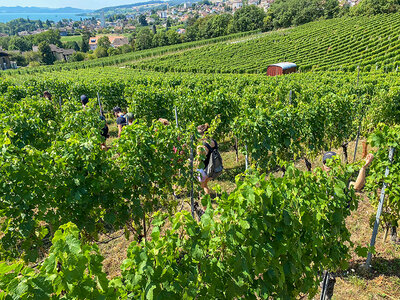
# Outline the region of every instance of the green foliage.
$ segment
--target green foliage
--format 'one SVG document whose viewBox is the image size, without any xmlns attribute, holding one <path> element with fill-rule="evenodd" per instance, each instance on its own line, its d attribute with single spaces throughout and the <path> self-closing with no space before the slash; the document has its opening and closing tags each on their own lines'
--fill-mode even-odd
<svg viewBox="0 0 400 300">
<path fill-rule="evenodd" d="M 242 32 L 254 30 L 263 28 L 263 21 L 266 15 L 263 9 L 254 5 L 248 5 L 250 6 L 245 6 L 235 12 L 232 21 L 232 32 Z"/>
<path fill-rule="evenodd" d="M 139 224 L 144 214 L 152 212 L 162 207 L 171 211 L 173 208 L 173 203 L 168 198 L 174 191 L 173 186 L 185 187 L 189 176 L 189 172 L 186 161 L 188 154 L 188 138 L 186 133 L 178 131 L 173 125 L 165 126 L 158 121 L 154 121 L 151 126 L 142 121 L 137 121 L 132 125 L 125 127 L 120 138 L 116 144 L 114 156 L 116 156 L 115 162 L 123 172 L 125 181 L 123 194 L 124 198 L 128 200 L 127 204 L 131 213 L 131 217 L 135 222 L 135 224 Z"/>
<path fill-rule="evenodd" d="M 77 42 L 75 41 L 69 41 L 65 43 L 64 48 L 67 49 L 72 49 L 76 51 L 80 51 L 80 48 Z"/>
<path fill-rule="evenodd" d="M 149 28 L 145 27 L 140 30 L 137 36 L 135 43 L 135 48 L 138 50 L 142 50 L 152 48 L 152 45 L 153 35 Z"/>
<path fill-rule="evenodd" d="M 118 295 L 115 291 L 109 287 L 109 282 L 105 274 L 102 270 L 102 258 L 96 245 L 88 245 L 81 242 L 78 228 L 73 223 L 67 223 L 59 228 L 59 230 L 55 233 L 49 255 L 37 270 L 28 267 L 24 267 L 22 263 L 17 263 L 10 265 L 0 261 L 0 297 L 6 299 L 47 299 L 89 299 L 87 298 L 96 299 L 104 298 L 111 299 L 116 299 Z"/>
<path fill-rule="evenodd" d="M 366 186 L 370 193 L 369 196 L 372 203 L 376 208 L 379 202 L 380 192 L 384 182 L 388 185 L 385 190 L 385 201 L 382 215 L 382 219 L 386 226 L 397 226 L 400 218 L 400 152 L 399 148 L 400 144 L 400 126 L 396 125 L 392 126 L 380 124 L 370 137 L 368 140 L 371 144 L 372 147 L 377 147 L 378 149 L 375 154 L 375 157 L 370 167 L 370 173 L 368 177 Z M 389 148 L 395 148 L 392 162 L 389 161 Z M 389 168 L 389 175 L 385 178 L 385 172 L 386 168 Z"/>
<path fill-rule="evenodd" d="M 40 54 L 41 58 L 41 62 L 47 65 L 49 65 L 53 64 L 56 59 L 51 50 L 49 44 L 45 42 L 41 42 L 38 47 L 38 50 Z"/>
<path fill-rule="evenodd" d="M 170 228 L 162 234 L 164 216 L 160 215 L 156 216 L 153 222 L 152 240 L 141 244 L 133 243 L 128 250 L 128 257 L 122 265 L 122 279 L 124 292 L 136 298 L 199 298 L 206 299 L 267 297 L 280 298 L 295 298 L 299 292 L 314 294 L 320 281 L 318 274 L 323 269 L 337 269 L 346 261 L 349 249 L 345 244 L 351 240 L 344 222 L 350 211 L 347 207 L 355 208 L 354 192 L 344 193 L 348 173 L 335 169 L 335 179 L 320 170 L 315 174 L 301 172 L 290 166 L 284 177 L 265 179 L 265 175 L 255 174 L 236 179 L 237 187 L 229 196 L 225 193 L 218 199 L 214 210 L 208 201 L 208 208 L 200 223 L 195 222 L 189 212 L 181 212 L 169 218 Z"/>
<path fill-rule="evenodd" d="M 296 26 L 310 22 L 321 18 L 325 18 L 329 19 L 337 16 L 339 12 L 339 0 L 330 0 L 326 1 L 316 0 L 278 0 L 273 2 L 268 10 L 267 15 L 270 17 L 268 21 L 273 28 L 289 27 L 293 25 Z"/>
<path fill-rule="evenodd" d="M 141 14 L 138 19 L 139 24 L 142 26 L 147 26 L 148 24 L 146 19 L 146 15 L 142 14 Z"/>
<path fill-rule="evenodd" d="M 400 65 L 400 42 L 397 33 L 400 29 L 400 13 L 367 17 L 361 17 L 334 19 L 319 21 L 296 27 L 262 34 L 256 34 L 248 37 L 210 45 L 197 49 L 174 53 L 161 57 L 154 58 L 150 60 L 133 62 L 134 67 L 142 69 L 160 71 L 180 71 L 202 73 L 266 73 L 267 67 L 271 64 L 287 61 L 296 63 L 299 71 L 339 71 L 356 72 L 358 65 L 362 71 L 369 71 L 394 72 Z M 235 30 L 248 30 L 251 23 L 245 20 L 251 18 L 244 15 L 246 7 L 237 11 L 229 24 Z M 196 21 L 196 34 L 213 34 L 211 19 L 203 18 Z M 250 27 L 269 29 L 275 26 L 271 23 L 274 19 L 270 14 L 262 20 L 261 27 Z M 296 19 L 296 25 L 304 23 L 311 14 L 306 12 Z M 244 19 L 243 27 L 235 29 L 234 24 L 241 24 L 238 18 L 242 15 Z M 282 26 L 292 26 L 291 19 L 282 19 Z M 289 13 L 285 8 L 282 13 L 285 18 Z M 191 32 L 188 27 L 187 35 L 197 37 Z M 313 9 L 314 6 L 306 6 L 305 10 Z M 320 11 L 319 6 L 315 6 L 316 11 Z M 321 9 L 321 14 L 326 13 Z M 285 1 L 281 3 L 289 3 Z"/>
<path fill-rule="evenodd" d="M 13 36 L 9 41 L 8 46 L 8 50 L 14 50 L 25 51 L 23 52 L 28 51 L 32 49 L 32 44 L 28 42 L 25 38 Z"/>
<path fill-rule="evenodd" d="M 400 10 L 400 1 L 398 0 L 362 0 L 359 4 L 353 7 L 349 12 L 353 15 L 375 15 L 384 13 L 388 13 L 399 12 Z"/>
<path fill-rule="evenodd" d="M 70 62 L 75 62 L 82 61 L 84 60 L 86 56 L 85 53 L 81 52 L 76 52 L 72 54 L 69 59 Z"/>
<path fill-rule="evenodd" d="M 111 46 L 111 43 L 108 37 L 109 36 L 102 36 L 104 37 L 99 38 L 97 44 L 98 42 L 98 47 L 103 47 L 107 49 Z"/>
</svg>

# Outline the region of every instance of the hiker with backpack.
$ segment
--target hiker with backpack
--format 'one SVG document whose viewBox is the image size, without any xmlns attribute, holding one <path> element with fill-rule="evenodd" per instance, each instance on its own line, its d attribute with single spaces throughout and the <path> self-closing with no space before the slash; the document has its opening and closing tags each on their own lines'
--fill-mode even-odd
<svg viewBox="0 0 400 300">
<path fill-rule="evenodd" d="M 201 139 L 203 144 L 197 148 L 197 153 L 200 157 L 204 157 L 204 160 L 200 161 L 198 165 L 200 167 L 196 170 L 200 173 L 198 179 L 200 182 L 201 186 L 206 194 L 210 194 L 210 190 L 208 187 L 208 182 L 213 179 L 217 178 L 223 171 L 223 165 L 221 156 L 218 150 L 218 143 L 213 139 L 208 139 L 206 133 L 210 127 L 207 123 L 197 127 L 197 130 L 202 137 Z"/>
<path fill-rule="evenodd" d="M 127 113 L 125 116 L 127 124 L 125 124 L 129 126 L 132 125 L 135 120 L 134 117 L 133 113 Z"/>
<path fill-rule="evenodd" d="M 127 121 L 125 116 L 123 113 L 121 108 L 117 106 L 118 107 L 114 107 L 113 110 L 114 116 L 116 117 L 116 121 L 118 128 L 118 138 L 120 138 L 122 130 L 123 127 L 127 125 Z"/>
</svg>

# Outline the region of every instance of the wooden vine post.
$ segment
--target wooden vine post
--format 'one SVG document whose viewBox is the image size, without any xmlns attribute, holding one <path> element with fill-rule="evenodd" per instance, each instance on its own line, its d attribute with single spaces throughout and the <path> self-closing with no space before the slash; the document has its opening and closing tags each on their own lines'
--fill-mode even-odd
<svg viewBox="0 0 400 300">
<path fill-rule="evenodd" d="M 377 210 L 376 217 L 373 229 L 373 231 L 370 244 L 370 248 L 374 247 L 375 244 L 379 226 L 380 218 L 382 212 L 385 196 L 385 191 L 387 184 L 388 183 L 384 182 L 381 190 L 380 199 Z M 366 268 L 369 269 L 372 257 L 372 253 L 373 252 L 369 251 L 367 257 L 367 259 L 365 265 Z M 389 159 L 390 163 L 392 163 L 394 154 L 394 148 L 390 148 L 389 151 Z M 387 177 L 389 174 L 389 167 L 386 167 L 384 177 Z"/>
</svg>

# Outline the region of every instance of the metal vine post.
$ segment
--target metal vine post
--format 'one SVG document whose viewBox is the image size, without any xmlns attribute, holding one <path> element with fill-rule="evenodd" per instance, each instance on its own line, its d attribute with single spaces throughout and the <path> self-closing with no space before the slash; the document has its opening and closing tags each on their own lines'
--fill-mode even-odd
<svg viewBox="0 0 400 300">
<path fill-rule="evenodd" d="M 378 231 L 379 226 L 380 218 L 382 212 L 385 196 L 385 190 L 387 186 L 387 182 L 384 182 L 381 190 L 380 199 L 377 210 L 373 231 L 370 244 L 370 248 L 372 248 L 375 244 L 376 238 Z M 371 260 L 372 258 L 372 253 L 373 252 L 369 251 L 365 265 L 367 269 L 369 269 Z M 394 153 L 395 148 L 390 148 L 389 151 L 389 158 L 390 164 L 392 164 Z M 386 178 L 389 174 L 389 167 L 386 167 L 384 177 Z"/>
</svg>

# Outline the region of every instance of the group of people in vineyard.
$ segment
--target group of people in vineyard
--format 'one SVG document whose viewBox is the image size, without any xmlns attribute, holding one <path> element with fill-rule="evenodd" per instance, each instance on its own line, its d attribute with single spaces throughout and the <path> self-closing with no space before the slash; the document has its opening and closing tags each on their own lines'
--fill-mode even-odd
<svg viewBox="0 0 400 300">
<path fill-rule="evenodd" d="M 210 194 L 210 190 L 208 186 L 209 181 L 219 176 L 223 169 L 222 159 L 218 149 L 218 144 L 214 139 L 210 138 L 207 133 L 210 127 L 208 123 L 197 126 L 197 130 L 201 137 L 201 145 L 197 147 L 197 158 L 195 164 L 199 176 L 197 178 L 205 194 Z M 113 113 L 115 118 L 118 131 L 117 136 L 120 137 L 124 127 L 132 125 L 135 121 L 133 113 L 126 113 L 119 107 L 117 106 L 113 108 Z M 365 160 L 365 164 L 361 167 L 356 180 L 349 183 L 349 187 L 352 186 L 357 191 L 361 191 L 364 186 L 368 167 L 374 158 L 372 154 L 368 154 Z M 323 156 L 323 170 L 329 172 L 330 168 L 327 164 L 327 161 L 338 157 L 335 152 L 330 151 L 325 153 Z M 100 134 L 106 139 L 109 138 L 109 130 L 106 119 L 102 111 L 100 114 L 100 119 L 105 122 Z M 85 109 L 90 99 L 85 94 L 80 97 L 82 108 Z M 166 126 L 170 125 L 169 120 L 161 118 L 157 120 Z M 47 100 L 52 100 L 52 95 L 47 91 L 43 95 Z M 106 150 L 106 144 L 105 140 L 101 147 Z"/>
<path fill-rule="evenodd" d="M 210 127 L 208 123 L 197 126 L 197 130 L 201 137 L 202 145 L 197 147 L 197 153 L 196 168 L 199 174 L 197 178 L 206 195 L 211 193 L 207 183 L 221 174 L 223 167 L 222 159 L 218 149 L 218 143 L 213 139 L 209 139 L 207 133 Z M 134 124 L 135 120 L 133 114 L 129 112 L 125 113 L 120 107 L 117 106 L 113 108 L 113 113 L 115 118 L 118 131 L 117 135 L 120 139 L 124 127 Z M 104 126 L 101 131 L 101 135 L 105 138 L 102 144 L 102 149 L 107 150 L 106 141 L 109 136 L 109 130 L 106 119 L 102 111 L 100 114 L 100 120 L 104 121 Z M 85 95 L 81 95 L 80 97 L 82 108 L 85 109 L 90 99 Z M 169 121 L 161 117 L 158 121 L 166 126 L 170 125 Z M 52 100 L 52 95 L 47 91 L 45 91 L 43 97 L 49 100 Z"/>
</svg>

